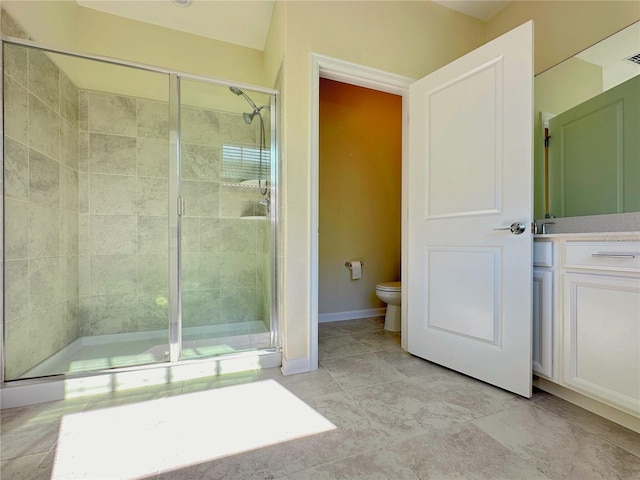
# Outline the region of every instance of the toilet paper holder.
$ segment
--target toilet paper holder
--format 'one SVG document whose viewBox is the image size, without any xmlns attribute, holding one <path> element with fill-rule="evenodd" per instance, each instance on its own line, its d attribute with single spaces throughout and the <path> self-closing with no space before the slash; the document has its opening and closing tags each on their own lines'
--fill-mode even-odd
<svg viewBox="0 0 640 480">
<path fill-rule="evenodd" d="M 351 268 L 352 266 L 351 262 L 349 261 L 345 261 L 345 264 L 344 264 L 346 267 Z M 360 261 L 362 267 L 364 264 L 364 262 Z"/>
</svg>

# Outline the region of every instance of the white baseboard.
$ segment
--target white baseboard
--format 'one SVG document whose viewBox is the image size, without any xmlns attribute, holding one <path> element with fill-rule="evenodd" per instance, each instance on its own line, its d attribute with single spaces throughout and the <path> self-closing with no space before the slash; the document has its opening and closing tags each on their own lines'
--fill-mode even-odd
<svg viewBox="0 0 640 480">
<path fill-rule="evenodd" d="M 555 383 L 539 377 L 534 376 L 533 385 L 555 396 L 567 401 L 618 424 L 636 432 L 640 434 L 640 418 L 605 404 L 597 400 L 593 399 Z"/>
<path fill-rule="evenodd" d="M 51 381 L 45 381 L 38 383 L 24 384 L 15 386 L 11 386 L 0 389 L 0 408 L 4 409 L 7 408 L 18 407 L 40 403 L 62 400 L 65 398 L 64 382 L 61 380 L 55 380 Z"/>
<path fill-rule="evenodd" d="M 281 370 L 284 376 L 303 373 L 307 373 L 311 371 L 310 359 L 306 357 L 295 359 L 286 359 L 283 355 L 282 364 Z"/>
<path fill-rule="evenodd" d="M 318 315 L 318 322 L 320 323 L 358 319 L 385 316 L 386 308 L 378 308 L 361 310 L 330 313 Z"/>
</svg>

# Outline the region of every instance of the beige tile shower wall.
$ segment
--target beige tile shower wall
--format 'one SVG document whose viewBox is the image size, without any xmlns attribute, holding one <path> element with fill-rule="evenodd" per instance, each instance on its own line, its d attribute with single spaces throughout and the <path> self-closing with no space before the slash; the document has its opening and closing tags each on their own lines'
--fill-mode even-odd
<svg viewBox="0 0 640 480">
<path fill-rule="evenodd" d="M 239 186 L 236 179 L 222 179 L 222 147 L 226 144 L 259 147 L 259 121 L 249 125 L 237 114 L 185 107 L 182 111 L 181 126 L 183 144 L 182 153 L 183 172 L 182 193 L 185 200 L 185 217 L 183 221 L 183 323 L 184 327 L 226 324 L 258 320 L 263 321 L 268 315 L 264 313 L 261 253 L 262 249 L 260 225 L 264 222 L 240 218 L 257 214 L 261 197 L 257 188 Z"/>
<path fill-rule="evenodd" d="M 168 167 L 169 155 L 168 132 L 168 105 L 164 103 L 83 90 L 78 95 L 79 108 L 78 131 L 79 166 L 80 308 L 80 328 L 82 336 L 168 329 Z"/>
<path fill-rule="evenodd" d="M 60 71 L 46 54 L 32 49 L 8 45 L 4 52 L 6 69 L 4 79 L 5 101 L 5 238 L 6 242 L 5 259 L 5 334 L 7 379 L 16 378 L 78 337 L 78 189 L 77 124 L 77 89 L 64 73 Z M 7 13 L 2 12 L 2 31 L 22 38 L 29 38 Z"/>
<path fill-rule="evenodd" d="M 81 335 L 90 335 L 166 329 L 168 325 L 168 174 L 169 170 L 168 109 L 167 103 L 82 90 L 79 95 L 80 275 Z M 254 215 L 259 196 L 256 189 L 228 185 L 220 179 L 222 147 L 225 143 L 257 146 L 258 132 L 256 125 L 247 125 L 239 115 L 184 106 L 181 119 L 182 155 L 182 193 L 186 208 L 182 223 L 183 280 L 183 327 L 211 325 L 263 319 L 261 298 L 258 231 L 255 221 L 241 220 L 241 215 Z"/>
</svg>

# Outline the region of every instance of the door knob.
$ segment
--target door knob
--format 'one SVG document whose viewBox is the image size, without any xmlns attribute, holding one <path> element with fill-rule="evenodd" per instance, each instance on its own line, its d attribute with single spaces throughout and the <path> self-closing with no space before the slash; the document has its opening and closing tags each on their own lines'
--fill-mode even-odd
<svg viewBox="0 0 640 480">
<path fill-rule="evenodd" d="M 510 227 L 496 228 L 492 230 L 509 230 L 512 234 L 517 235 L 519 235 L 523 233 L 526 229 L 526 225 L 523 223 L 517 222 L 513 222 Z"/>
</svg>

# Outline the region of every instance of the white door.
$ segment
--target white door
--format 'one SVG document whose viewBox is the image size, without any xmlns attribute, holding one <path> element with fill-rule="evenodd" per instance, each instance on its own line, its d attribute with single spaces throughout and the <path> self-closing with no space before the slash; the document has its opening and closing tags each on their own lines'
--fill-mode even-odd
<svg viewBox="0 0 640 480">
<path fill-rule="evenodd" d="M 408 243 L 408 348 L 410 353 L 526 397 L 531 397 L 532 267 L 532 171 L 533 23 L 529 22 L 470 53 L 413 84 L 410 89 L 410 133 Z M 515 224 L 524 224 L 524 231 L 518 235 L 503 229 Z"/>
</svg>

